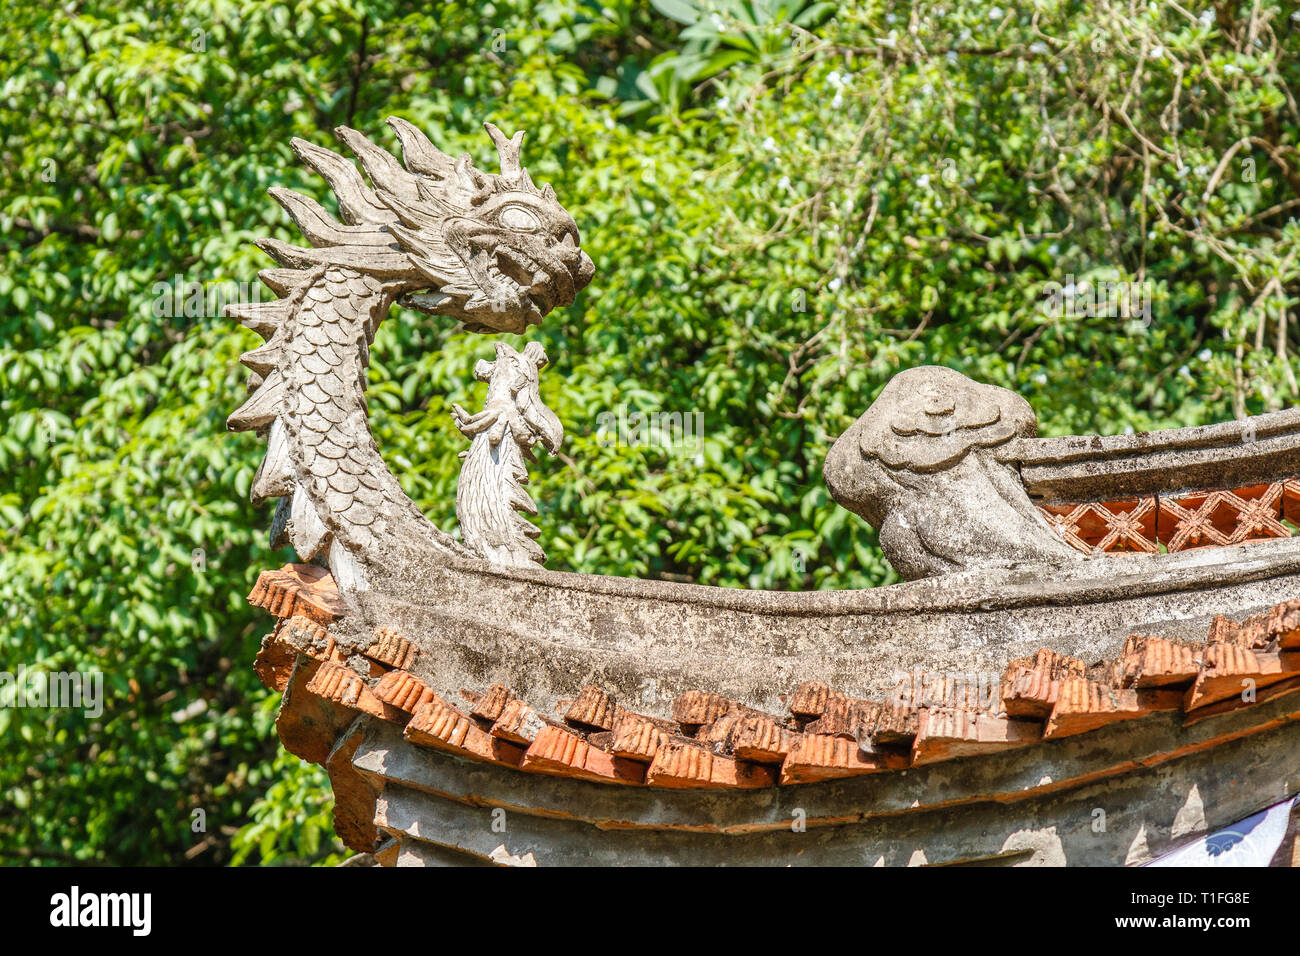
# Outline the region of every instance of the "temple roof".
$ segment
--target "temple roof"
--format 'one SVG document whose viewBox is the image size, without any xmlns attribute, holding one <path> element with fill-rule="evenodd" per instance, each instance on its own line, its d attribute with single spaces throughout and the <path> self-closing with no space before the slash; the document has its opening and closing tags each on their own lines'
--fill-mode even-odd
<svg viewBox="0 0 1300 956">
<path fill-rule="evenodd" d="M 789 687 L 783 713 L 766 713 L 703 686 L 674 697 L 668 715 L 646 714 L 601 686 L 579 684 L 552 712 L 515 694 L 506 684 L 448 688 L 437 683 L 438 661 L 423 660 L 418 644 L 382 625 L 362 637 L 346 636 L 344 605 L 328 572 L 313 565 L 292 565 L 262 573 L 248 600 L 279 618 L 257 658 L 256 671 L 267 686 L 286 692 L 277 727 L 289 750 L 330 769 L 336 792 L 338 833 L 351 848 L 367 852 L 375 847 L 375 788 L 361 780 L 350 765 L 365 726 L 386 725 L 410 748 L 497 767 L 505 774 L 562 777 L 620 789 L 750 791 L 867 776 L 892 776 L 941 762 L 970 762 L 1021 749 L 1028 754 L 1069 738 L 1106 737 L 1106 755 L 1090 757 L 1076 777 L 1056 776 L 1030 784 L 1003 768 L 956 800 L 1019 799 L 1153 766 L 1295 721 L 1300 708 L 1300 599 L 1239 621 L 1216 616 L 1201 641 L 1132 634 L 1114 658 L 1089 662 L 1046 649 L 1012 660 L 995 687 L 955 674 L 910 673 L 887 698 L 861 700 L 815 680 Z M 1149 726 L 1160 732 L 1145 731 L 1115 736 L 1116 725 Z"/>
</svg>

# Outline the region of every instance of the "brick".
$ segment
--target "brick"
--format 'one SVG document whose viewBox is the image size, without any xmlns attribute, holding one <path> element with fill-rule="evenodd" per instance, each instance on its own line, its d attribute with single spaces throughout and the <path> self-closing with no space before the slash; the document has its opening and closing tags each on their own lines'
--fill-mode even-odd
<svg viewBox="0 0 1300 956">
<path fill-rule="evenodd" d="M 1042 725 L 1037 722 L 998 717 L 976 710 L 949 708 L 929 708 L 922 710 L 912 752 L 912 763 L 916 765 L 969 756 L 985 754 L 1029 745 L 1039 742 L 1043 735 Z"/>
<path fill-rule="evenodd" d="M 418 648 L 407 639 L 391 629 L 383 627 L 376 627 L 373 633 L 370 645 L 361 651 L 366 657 L 397 669 L 410 670 L 419 655 Z"/>
<path fill-rule="evenodd" d="M 1189 711 L 1209 704 L 1239 696 L 1250 687 L 1259 688 L 1288 679 L 1300 672 L 1300 654 L 1293 652 L 1257 652 L 1233 643 L 1218 643 L 1205 646 L 1201 656 L 1204 668 L 1186 693 L 1185 708 Z"/>
<path fill-rule="evenodd" d="M 1181 692 L 1155 689 L 1143 691 L 1130 688 L 1117 688 L 1081 677 L 1074 677 L 1062 682 L 1058 699 L 1044 730 L 1044 738 L 1057 738 L 1090 731 L 1114 722 L 1141 717 L 1158 711 L 1179 710 L 1181 705 Z"/>
<path fill-rule="evenodd" d="M 583 688 L 578 697 L 564 714 L 564 719 L 571 724 L 587 728 L 612 729 L 616 717 L 617 703 L 615 697 L 600 687 L 593 685 L 588 685 Z"/>
<path fill-rule="evenodd" d="M 503 683 L 493 683 L 486 693 L 476 696 L 472 702 L 471 716 L 490 723 L 495 723 L 501 716 L 506 706 L 512 701 L 516 700 L 515 696 Z"/>
<path fill-rule="evenodd" d="M 507 702 L 502 709 L 500 716 L 492 726 L 490 732 L 492 736 L 524 745 L 531 744 L 545 723 L 542 717 L 520 699 L 514 698 Z"/>
<path fill-rule="evenodd" d="M 646 773 L 645 782 L 651 786 L 674 789 L 744 789 L 770 786 L 775 783 L 775 774 L 769 769 L 715 753 L 691 741 L 669 739 L 657 752 Z"/>
<path fill-rule="evenodd" d="M 580 735 L 557 725 L 545 725 L 539 731 L 525 753 L 521 765 L 521 769 L 610 783 L 641 784 L 645 779 L 645 767 L 633 761 L 625 760 L 592 746 Z"/>
<path fill-rule="evenodd" d="M 772 719 L 760 714 L 745 715 L 739 722 L 732 739 L 733 752 L 736 758 L 764 764 L 781 764 L 788 755 L 792 744 L 792 733 Z"/>
<path fill-rule="evenodd" d="M 518 766 L 523 762 L 524 749 L 515 743 L 492 736 L 477 725 L 466 715 L 435 694 L 431 699 L 419 704 L 404 730 L 404 736 L 414 744 L 482 761 Z"/>
<path fill-rule="evenodd" d="M 803 733 L 794 735 L 790 751 L 781 768 L 780 783 L 785 784 L 812 782 L 903 768 L 909 765 L 905 755 L 879 752 L 869 754 L 862 751 L 856 742 L 841 737 Z"/>
<path fill-rule="evenodd" d="M 433 691 L 419 679 L 403 670 L 393 670 L 382 675 L 374 689 L 376 696 L 382 701 L 407 714 L 413 713 L 419 705 L 432 699 L 434 695 Z"/>
</svg>

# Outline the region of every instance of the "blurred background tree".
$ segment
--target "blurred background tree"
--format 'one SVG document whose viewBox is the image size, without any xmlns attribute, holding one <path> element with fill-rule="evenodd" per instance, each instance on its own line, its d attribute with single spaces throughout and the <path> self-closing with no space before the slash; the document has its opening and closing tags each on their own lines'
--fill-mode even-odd
<svg viewBox="0 0 1300 956">
<path fill-rule="evenodd" d="M 339 860 L 324 774 L 280 753 L 272 726 L 277 699 L 253 679 L 250 663 L 269 620 L 243 603 L 258 572 L 292 558 L 265 546 L 267 516 L 246 503 L 260 442 L 224 434 L 224 419 L 245 394 L 236 356 L 257 340 L 219 314 L 267 262 L 251 239 L 297 237 L 265 189 L 278 183 L 328 198 L 288 149 L 292 135 L 332 146 L 334 126 L 351 125 L 396 148 L 382 122 L 390 112 L 412 120 L 446 151 L 496 161 L 480 122 L 527 129 L 526 164 L 574 213 L 599 272 L 577 303 L 537 331 L 554 363 L 543 384 L 568 433 L 565 454 L 534 469 L 551 567 L 741 587 L 850 589 L 893 582 L 869 528 L 828 501 L 819 470 L 828 446 L 899 368 L 934 362 L 1018 391 L 1034 402 L 1045 433 L 1116 432 L 1203 423 L 1295 405 L 1300 212 L 1300 17 L 1293 3 L 931 2 L 814 3 L 728 0 L 448 3 L 147 0 L 129 5 L 71 1 L 6 5 L 0 42 L 0 670 L 102 671 L 107 699 L 98 719 L 73 710 L 0 707 L 0 859 L 12 863 L 319 863 Z M 487 340 L 398 309 L 380 331 L 370 372 L 373 428 L 394 471 L 435 522 L 454 529 L 456 454 L 464 444 L 448 416 L 451 401 L 478 402 L 471 371 Z M 597 422 L 620 411 L 702 413 L 703 441 L 684 450 L 612 443 Z M 1084 301 L 1111 280 L 1139 284 L 1145 308 L 1093 315 L 1044 308 L 1053 288 Z"/>
</svg>

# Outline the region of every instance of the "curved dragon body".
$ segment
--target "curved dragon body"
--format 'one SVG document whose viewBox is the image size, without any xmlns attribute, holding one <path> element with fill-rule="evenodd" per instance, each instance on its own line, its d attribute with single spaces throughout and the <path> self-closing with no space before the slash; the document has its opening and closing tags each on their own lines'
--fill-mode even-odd
<svg viewBox="0 0 1300 956">
<path fill-rule="evenodd" d="M 258 244 L 285 267 L 260 273 L 279 300 L 227 307 L 227 312 L 264 337 L 266 343 L 240 357 L 252 373 L 253 394 L 228 420 L 229 429 L 264 431 L 269 447 L 252 485 L 252 499 L 281 498 L 272 527 L 272 546 L 291 543 L 303 561 L 323 557 L 344 590 L 368 588 L 371 578 L 451 556 L 486 556 L 436 528 L 403 491 L 383 460 L 368 428 L 365 386 L 370 344 L 380 323 L 396 299 L 428 313 L 458 318 L 468 330 L 522 332 L 556 306 L 570 305 L 595 269 L 580 248 L 576 226 L 548 186 L 539 190 L 518 163 L 522 132 L 509 139 L 488 124 L 501 157 L 501 174 L 475 171 L 467 155 L 453 162 L 405 120 L 389 119 L 402 142 L 406 166 L 353 130 L 341 128 L 336 132 L 360 160 L 372 184 L 368 186 L 351 162 L 328 150 L 295 139 L 294 151 L 328 181 L 337 196 L 342 224 L 311 199 L 280 187 L 270 190 L 313 245 L 299 248 L 270 238 Z"/>
</svg>

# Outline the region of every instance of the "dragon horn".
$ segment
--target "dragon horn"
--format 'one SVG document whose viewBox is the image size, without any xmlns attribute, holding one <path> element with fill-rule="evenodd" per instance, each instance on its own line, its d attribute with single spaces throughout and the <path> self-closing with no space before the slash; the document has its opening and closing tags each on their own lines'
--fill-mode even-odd
<svg viewBox="0 0 1300 956">
<path fill-rule="evenodd" d="M 507 138 L 498 127 L 489 122 L 484 124 L 499 153 L 502 177 L 508 180 L 518 179 L 522 171 L 520 153 L 524 134 L 523 130 L 516 132 L 513 137 Z"/>
</svg>

